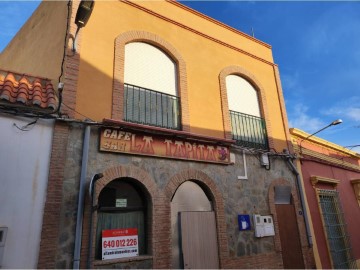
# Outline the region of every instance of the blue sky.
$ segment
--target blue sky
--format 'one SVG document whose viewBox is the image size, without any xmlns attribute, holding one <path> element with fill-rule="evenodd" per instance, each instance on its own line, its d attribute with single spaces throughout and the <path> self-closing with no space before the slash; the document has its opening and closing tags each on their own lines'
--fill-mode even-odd
<svg viewBox="0 0 360 270">
<path fill-rule="evenodd" d="M 279 65 L 280 73 L 290 127 L 297 127 L 309 133 L 313 133 L 338 118 L 343 119 L 343 124 L 331 127 L 321 132 L 317 136 L 343 146 L 360 144 L 360 2 L 356 1 L 231 1 L 181 1 L 186 5 L 239 30 L 251 35 L 253 29 L 255 37 L 271 45 L 273 50 L 274 61 Z M 0 1 L 1 14 L 0 19 L 0 52 L 39 4 L 39 1 Z M 352 148 L 360 153 L 360 147 Z"/>
</svg>

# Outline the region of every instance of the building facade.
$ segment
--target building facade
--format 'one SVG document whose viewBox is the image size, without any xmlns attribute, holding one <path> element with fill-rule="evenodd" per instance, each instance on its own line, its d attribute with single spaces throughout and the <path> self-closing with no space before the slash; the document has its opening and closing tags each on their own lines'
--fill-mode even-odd
<svg viewBox="0 0 360 270">
<path fill-rule="evenodd" d="M 298 129 L 290 129 L 291 134 L 295 150 L 298 154 L 298 166 L 301 170 L 304 188 L 312 222 L 314 249 L 314 254 L 317 268 L 339 268 L 343 269 L 352 268 L 359 268 L 360 249 L 360 238 L 358 232 L 358 225 L 360 221 L 359 195 L 360 171 L 360 158 L 359 154 L 337 145 L 316 137 L 306 138 L 310 135 Z"/>
<path fill-rule="evenodd" d="M 291 144 L 278 68 L 272 57 L 271 46 L 173 1 L 140 2 L 134 1 L 96 1 L 95 5 L 85 2 L 45 2 L 38 9 L 0 57 L 9 69 L 21 65 L 25 72 L 37 70 L 48 77 L 57 79 L 64 84 L 61 93 L 61 111 L 54 127 L 46 201 L 43 220 L 38 264 L 39 268 L 247 268 L 309 268 L 314 266 L 310 236 L 307 230 L 307 219 L 298 189 L 296 170 L 292 165 Z M 89 22 L 82 23 L 78 16 L 81 9 L 92 10 Z M 25 57 L 14 54 L 21 44 Z M 63 45 L 59 36 L 66 39 L 66 52 L 62 54 Z M 36 57 L 38 62 L 43 61 L 44 65 L 33 65 Z M 33 40 L 27 43 L 30 34 Z"/>
</svg>

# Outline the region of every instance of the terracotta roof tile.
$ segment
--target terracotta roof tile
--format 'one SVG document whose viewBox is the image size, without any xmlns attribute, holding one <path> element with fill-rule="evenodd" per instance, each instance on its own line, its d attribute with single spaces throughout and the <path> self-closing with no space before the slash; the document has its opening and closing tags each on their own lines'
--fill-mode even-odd
<svg viewBox="0 0 360 270">
<path fill-rule="evenodd" d="M 44 109 L 49 109 L 54 110 L 57 108 L 58 104 L 55 91 L 52 84 L 50 80 L 29 75 L 19 74 L 18 73 L 0 70 L 0 103 L 4 104 L 25 106 L 29 108 Z"/>
</svg>

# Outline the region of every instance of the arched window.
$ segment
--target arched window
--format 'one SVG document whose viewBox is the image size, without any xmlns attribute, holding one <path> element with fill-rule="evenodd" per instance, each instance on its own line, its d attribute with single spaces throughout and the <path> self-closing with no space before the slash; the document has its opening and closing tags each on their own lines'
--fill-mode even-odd
<svg viewBox="0 0 360 270">
<path fill-rule="evenodd" d="M 228 75 L 226 78 L 226 83 L 228 99 L 229 110 L 238 112 L 259 117 L 261 116 L 260 111 L 258 97 L 257 92 L 254 88 L 248 81 L 241 77 L 236 75 Z"/>
<path fill-rule="evenodd" d="M 261 118 L 261 114 L 257 90 L 245 79 L 237 75 L 228 75 L 226 78 L 227 97 L 230 117 L 231 127 L 233 139 L 237 140 L 237 144 L 248 147 L 266 149 L 268 148 L 265 120 Z"/>
<path fill-rule="evenodd" d="M 173 129 L 180 129 L 180 100 L 178 96 L 177 85 L 177 68 L 176 64 L 166 53 L 154 46 L 144 42 L 132 42 L 125 45 L 124 83 L 124 120 L 130 122 Z"/>
<path fill-rule="evenodd" d="M 147 232 L 146 224 L 147 206 L 147 201 L 145 195 L 140 186 L 136 185 L 132 179 L 128 178 L 121 178 L 111 182 L 103 188 L 99 195 L 98 204 L 96 239 L 96 259 L 102 259 L 102 232 L 105 230 L 111 230 L 116 229 L 120 230 L 127 229 L 136 229 L 138 237 L 138 245 L 139 255 L 147 254 L 147 240 L 146 236 Z"/>
</svg>

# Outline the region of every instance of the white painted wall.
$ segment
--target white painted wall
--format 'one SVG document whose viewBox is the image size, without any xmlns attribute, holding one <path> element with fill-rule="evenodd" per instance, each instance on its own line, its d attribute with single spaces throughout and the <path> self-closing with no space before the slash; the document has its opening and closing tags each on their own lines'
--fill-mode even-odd
<svg viewBox="0 0 360 270">
<path fill-rule="evenodd" d="M 0 114 L 0 227 L 4 226 L 8 227 L 8 230 L 3 259 L 2 268 L 37 268 L 38 255 L 43 215 L 44 206 L 46 195 L 53 128 L 53 120 L 39 120 L 34 126 L 30 126 L 28 131 L 21 131 L 14 126 L 14 122 L 17 126 L 21 127 L 34 120 L 30 118 L 24 118 L 6 117 Z"/>
<path fill-rule="evenodd" d="M 161 50 L 149 44 L 141 42 L 133 42 L 125 45 L 125 64 L 124 79 L 125 83 L 135 85 L 175 96 L 177 95 L 176 86 L 176 64 Z"/>
<path fill-rule="evenodd" d="M 228 101 L 229 109 L 230 110 L 247 114 L 259 117 L 261 117 L 258 98 L 257 92 L 253 86 L 246 80 L 239 76 L 235 75 L 228 75 L 226 78 L 226 84 Z"/>
</svg>

